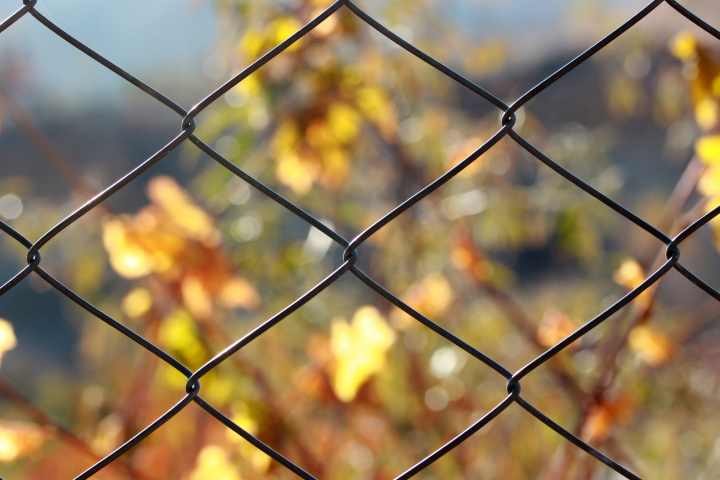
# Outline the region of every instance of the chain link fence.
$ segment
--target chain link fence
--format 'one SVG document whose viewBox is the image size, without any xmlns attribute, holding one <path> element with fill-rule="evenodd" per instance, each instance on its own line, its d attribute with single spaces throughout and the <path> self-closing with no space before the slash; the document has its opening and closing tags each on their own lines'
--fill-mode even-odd
<svg viewBox="0 0 720 480">
<path fill-rule="evenodd" d="M 516 404 L 578 448 L 590 455 L 624 478 L 639 479 L 638 475 L 590 445 L 551 419 L 522 396 L 521 380 L 564 349 L 621 310 L 670 271 L 674 269 L 715 299 L 720 300 L 720 293 L 680 263 L 682 243 L 720 213 L 720 207 L 714 208 L 672 238 L 555 162 L 513 129 L 518 110 L 553 84 L 618 38 L 664 3 L 720 41 L 720 31 L 706 22 L 675 0 L 654 0 L 605 37 L 510 103 L 505 102 L 489 91 L 430 56 L 383 25 L 350 0 L 337 0 L 305 25 L 190 108 L 186 109 L 76 39 L 41 13 L 34 0 L 25 0 L 20 8 L 0 24 L 0 34 L 24 17 L 30 17 L 91 58 L 176 113 L 181 121 L 178 133 L 158 151 L 61 220 L 37 240 L 32 241 L 9 225 L 0 221 L 0 230 L 27 249 L 26 266 L 0 286 L 1 297 L 32 273 L 84 309 L 153 354 L 187 377 L 186 394 L 161 416 L 78 476 L 76 480 L 91 478 L 110 464 L 121 459 L 126 452 L 136 446 L 192 402 L 277 462 L 303 479 L 315 479 L 312 474 L 238 425 L 203 398 L 201 391 L 201 379 L 231 356 L 277 324 L 344 275 L 354 275 L 370 288 L 421 323 L 492 369 L 507 381 L 507 394 L 497 405 L 435 451 L 396 476 L 397 480 L 409 479 L 449 452 L 489 423 L 510 406 Z M 411 307 L 357 266 L 357 249 L 379 230 L 449 181 L 505 137 L 509 137 L 538 160 L 571 183 L 656 238 L 666 249 L 666 258 L 663 264 L 634 289 L 514 373 Z M 496 107 L 499 113 L 499 125 L 495 134 L 466 158 L 391 210 L 353 238 L 346 239 L 316 217 L 233 164 L 195 135 L 195 117 L 254 72 L 272 60 L 343 7 L 391 41 Z M 41 260 L 42 247 L 104 201 L 158 163 L 170 152 L 185 142 L 190 142 L 226 169 L 325 234 L 345 250 L 341 262 L 330 274 L 293 302 L 215 355 L 194 372 L 155 344 L 116 320 L 83 298 L 44 269 Z"/>
</svg>

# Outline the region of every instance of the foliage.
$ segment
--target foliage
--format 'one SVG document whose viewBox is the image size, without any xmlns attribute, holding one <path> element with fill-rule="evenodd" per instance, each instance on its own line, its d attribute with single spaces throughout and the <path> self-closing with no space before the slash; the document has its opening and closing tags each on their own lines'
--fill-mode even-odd
<svg viewBox="0 0 720 480">
<path fill-rule="evenodd" d="M 501 141 L 444 187 L 370 237 L 357 254 L 363 269 L 414 308 L 513 370 L 552 347 L 620 296 L 638 286 L 663 260 L 664 250 L 507 141 Z M 198 119 L 198 135 L 245 171 L 320 217 L 349 239 L 476 149 L 497 129 L 497 114 L 417 60 L 387 43 L 343 9 L 302 40 L 235 87 Z M 505 396 L 505 380 L 347 275 L 202 378 L 202 396 L 253 435 L 323 479 L 390 479 L 452 438 Z M 113 316 L 194 370 L 299 296 L 340 264 L 343 248 L 188 145 L 179 164 L 160 173 L 151 171 L 143 188 L 107 202 L 106 210 L 65 232 L 66 243 L 47 245 L 54 273 Z M 707 298 L 675 277 L 645 291 L 633 304 L 523 380 L 523 395 L 571 431 L 648 478 L 712 476 L 718 421 L 703 414 L 717 410 L 718 373 L 708 367 L 718 350 L 708 345 L 718 332 Z M 543 104 L 521 110 L 517 126 L 561 163 L 673 234 L 720 202 L 720 52 L 695 33 L 682 33 L 668 45 L 636 38 L 625 52 L 614 51 L 588 74 L 601 76 L 604 90 L 594 101 L 603 107 L 601 123 L 545 120 Z M 31 387 L 13 388 L 14 381 L 0 381 L 0 473 L 13 478 L 64 478 L 78 473 L 146 425 L 184 395 L 186 378 L 95 319 L 63 303 L 78 339 L 71 366 L 57 366 Z M 98 478 L 291 479 L 292 474 L 193 404 L 110 467 Z M 423 478 L 607 478 L 605 467 L 517 408 L 512 408 L 419 476 Z M 323 1 L 217 1 L 226 24 L 218 50 L 229 76 L 287 38 L 326 5 Z M 675 193 L 652 191 L 649 180 L 632 184 L 633 157 L 620 148 L 636 140 L 629 125 L 649 124 L 667 136 L 668 149 L 681 136 Z M 481 82 L 513 75 L 501 40 L 494 39 L 460 52 Z M 22 354 L 21 317 L 0 321 L 0 356 Z M 688 262 L 704 263 L 710 249 L 688 247 Z M 48 202 L 34 220 L 59 217 L 62 209 Z M 22 216 L 12 224 L 24 231 L 40 228 Z M 720 221 L 713 221 L 716 248 L 720 248 Z M 393 7 L 379 9 L 393 22 Z"/>
</svg>

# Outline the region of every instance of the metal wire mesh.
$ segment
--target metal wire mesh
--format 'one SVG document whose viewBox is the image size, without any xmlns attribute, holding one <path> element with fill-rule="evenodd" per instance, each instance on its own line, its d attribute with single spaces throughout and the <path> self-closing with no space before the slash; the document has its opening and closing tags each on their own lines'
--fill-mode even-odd
<svg viewBox="0 0 720 480">
<path fill-rule="evenodd" d="M 670 237 L 558 164 L 514 130 L 518 110 L 553 84 L 611 43 L 664 3 L 720 41 L 720 31 L 674 0 L 654 0 L 603 38 L 509 104 L 487 90 L 430 56 L 383 25 L 350 0 L 337 0 L 305 25 L 190 108 L 186 109 L 82 43 L 42 14 L 36 7 L 36 0 L 23 0 L 23 5 L 0 24 L 0 34 L 24 16 L 30 16 L 68 43 L 179 115 L 181 119 L 179 132 L 163 147 L 53 226 L 49 231 L 33 242 L 9 225 L 0 221 L 0 229 L 27 249 L 26 266 L 0 286 L 0 297 L 33 272 L 62 294 L 96 317 L 149 351 L 187 377 L 186 394 L 154 421 L 106 456 L 77 476 L 75 480 L 90 478 L 136 446 L 192 402 L 283 466 L 303 479 L 315 479 L 313 475 L 238 425 L 200 396 L 202 378 L 224 361 L 274 326 L 344 275 L 354 275 L 377 293 L 427 327 L 491 368 L 507 381 L 507 394 L 495 407 L 436 450 L 396 476 L 397 480 L 411 478 L 480 430 L 510 406 L 516 404 L 570 442 L 625 478 L 640 479 L 638 475 L 590 445 L 551 419 L 521 395 L 521 380 L 571 344 L 605 321 L 674 269 L 715 299 L 720 300 L 720 293 L 680 263 L 680 244 L 720 213 L 718 206 L 696 220 L 675 236 Z M 490 149 L 504 137 L 509 137 L 538 160 L 571 183 L 653 236 L 666 247 L 666 261 L 639 285 L 556 344 L 514 373 L 402 301 L 357 266 L 357 249 L 375 233 L 444 184 Z M 194 135 L 195 117 L 244 79 L 287 49 L 341 8 L 345 8 L 391 41 L 496 107 L 501 114 L 498 131 L 466 158 L 388 212 L 352 239 L 346 239 L 313 215 L 245 172 Z M 183 142 L 190 142 L 228 170 L 326 235 L 344 249 L 342 261 L 331 273 L 293 302 L 218 353 L 194 372 L 153 343 L 103 312 L 46 271 L 41 264 L 41 248 L 86 214 L 148 170 Z"/>
</svg>

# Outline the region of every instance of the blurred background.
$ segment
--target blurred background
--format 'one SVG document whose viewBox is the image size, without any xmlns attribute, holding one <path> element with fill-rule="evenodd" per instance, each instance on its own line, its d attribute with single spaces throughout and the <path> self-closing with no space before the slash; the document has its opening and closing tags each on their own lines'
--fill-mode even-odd
<svg viewBox="0 0 720 480">
<path fill-rule="evenodd" d="M 359 250 L 359 266 L 407 303 L 514 372 L 639 284 L 665 257 L 659 241 L 561 178 L 506 138 L 451 181 L 371 237 Z M 499 112 L 492 105 L 405 52 L 342 8 L 312 33 L 224 95 L 197 118 L 197 134 L 229 160 L 350 238 L 482 145 L 498 128 Z M 188 142 L 42 247 L 42 266 L 109 315 L 155 342 L 193 369 L 305 292 L 342 262 L 342 247 L 234 175 Z M 348 274 L 203 379 L 202 396 L 249 431 L 321 479 L 391 479 L 474 422 L 505 396 L 505 379 L 396 308 Z M 526 105 L 519 113 L 517 130 L 552 159 L 671 235 L 720 202 L 720 43 L 663 4 L 642 22 Z M 720 474 L 718 309 L 716 301 L 672 270 L 653 288 L 523 380 L 523 396 L 557 422 L 647 479 L 716 478 Z M 185 379 L 148 352 L 68 300 L 34 274 L 0 298 L 0 477 L 8 479 L 72 478 L 140 430 L 184 395 Z M 179 131 L 180 117 L 87 57 L 27 15 L 0 35 L 0 217 L 33 241 L 91 197 L 158 150 Z M 329 0 L 169 0 L 141 1 L 39 0 L 37 9 L 78 39 L 187 108 L 292 33 L 329 4 Z M 645 1 L 577 0 L 369 1 L 356 3 L 395 32 L 510 102 L 641 9 Z M 145 441 L 95 477 L 102 479 L 288 479 L 294 477 L 192 404 Z M 609 479 L 618 475 L 567 442 L 514 404 L 507 411 L 416 478 Z M 682 245 L 682 263 L 716 288 L 720 287 L 717 224 L 711 222 Z M 6 235 L 0 236 L 0 278 L 3 282 L 25 265 L 25 250 Z M 712 0 L 682 2 L 714 26 L 720 25 L 720 12 Z M 0 17 L 8 17 L 22 2 L 0 0 Z"/>
</svg>

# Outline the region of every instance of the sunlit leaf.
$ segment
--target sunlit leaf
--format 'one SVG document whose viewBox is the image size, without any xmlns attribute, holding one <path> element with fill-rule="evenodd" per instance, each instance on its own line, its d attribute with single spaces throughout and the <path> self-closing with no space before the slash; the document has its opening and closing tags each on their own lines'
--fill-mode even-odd
<svg viewBox="0 0 720 480">
<path fill-rule="evenodd" d="M 211 402 L 216 405 L 224 405 L 232 396 L 234 391 L 235 383 L 232 378 L 217 371 L 212 371 L 203 377 L 202 390 L 203 388 L 203 395 Z"/>
<path fill-rule="evenodd" d="M 327 127 L 327 123 L 323 120 L 315 120 L 317 121 L 310 122 L 306 129 L 305 138 L 310 147 L 317 149 L 332 148 L 337 147 L 338 143 L 337 139 L 335 137 Z"/>
<path fill-rule="evenodd" d="M 702 43 L 691 34 L 684 33 L 677 36 L 671 45 L 672 52 L 685 63 L 685 72 L 691 81 L 691 88 L 695 117 L 698 124 L 704 131 L 713 131 L 718 125 L 720 115 L 718 80 L 720 76 L 720 62 L 715 51 L 714 46 Z"/>
<path fill-rule="evenodd" d="M 697 42 L 695 38 L 691 33 L 684 32 L 677 35 L 672 39 L 670 47 L 673 54 L 678 58 L 682 60 L 688 60 L 694 58 L 697 50 Z"/>
<path fill-rule="evenodd" d="M 348 156 L 345 150 L 341 148 L 330 148 L 320 152 L 322 165 L 321 176 L 321 181 L 323 185 L 332 188 L 340 187 L 346 181 L 349 171 L 349 161 Z"/>
<path fill-rule="evenodd" d="M 395 133 L 397 122 L 395 111 L 385 92 L 379 88 L 369 86 L 357 89 L 356 94 L 356 102 L 359 109 L 365 117 L 377 124 L 384 135 L 389 136 Z"/>
<path fill-rule="evenodd" d="M 238 444 L 241 455 L 259 472 L 265 472 L 270 466 L 272 462 L 271 458 L 263 452 L 232 431 L 228 431 L 227 436 L 230 441 Z M 239 403 L 234 406 L 234 413 L 232 418 L 235 423 L 249 433 L 255 435 L 259 434 L 260 424 L 254 413 L 250 407 L 243 403 Z"/>
<path fill-rule="evenodd" d="M 281 155 L 290 153 L 294 154 L 297 148 L 300 138 L 300 133 L 296 124 L 289 120 L 284 120 L 279 126 L 275 132 L 272 141 L 272 145 L 276 155 Z"/>
<path fill-rule="evenodd" d="M 708 98 L 704 98 L 696 102 L 695 109 L 695 117 L 698 124 L 705 130 L 709 130 L 718 124 L 718 120 L 720 117 L 720 106 L 716 99 Z"/>
<path fill-rule="evenodd" d="M 194 276 L 186 276 L 181 283 L 181 290 L 183 302 L 193 316 L 200 318 L 208 318 L 212 314 L 213 308 L 212 300 L 210 294 L 201 280 Z"/>
<path fill-rule="evenodd" d="M 331 349 L 335 362 L 335 368 L 333 374 L 333 388 L 339 399 L 345 402 L 351 402 L 355 397 L 359 389 L 365 382 L 382 369 L 385 364 L 385 357 L 388 350 L 395 340 L 395 333 L 377 309 L 371 306 L 366 306 L 357 310 L 350 324 L 340 318 L 333 322 L 331 332 Z"/>
<path fill-rule="evenodd" d="M 280 43 L 295 33 L 302 26 L 299 21 L 292 17 L 282 17 L 274 20 L 268 29 L 273 32 L 275 43 Z M 299 44 L 296 43 L 288 49 L 289 51 L 298 48 Z"/>
<path fill-rule="evenodd" d="M 31 424 L 19 422 L 0 421 L 0 462 L 5 463 L 13 462 L 22 457 L 30 455 L 34 452 L 42 445 L 48 435 L 43 429 Z"/>
<path fill-rule="evenodd" d="M 628 342 L 631 349 L 642 361 L 652 366 L 657 366 L 662 364 L 669 360 L 673 352 L 673 345 L 666 335 L 654 329 L 649 325 L 643 325 L 633 328 L 629 335 Z"/>
<path fill-rule="evenodd" d="M 626 395 L 620 395 L 613 400 L 607 400 L 590 407 L 582 429 L 581 435 L 583 439 L 591 443 L 600 442 L 608 438 L 614 426 L 625 423 L 630 417 L 633 411 L 633 403 L 630 397 Z"/>
<path fill-rule="evenodd" d="M 198 332 L 196 324 L 190 315 L 186 311 L 178 310 L 163 320 L 158 332 L 158 341 L 165 348 L 181 356 L 184 360 L 193 365 L 199 365 L 205 360 L 206 354 L 205 349 L 198 337 Z"/>
<path fill-rule="evenodd" d="M 236 308 L 255 309 L 260 303 L 260 295 L 250 282 L 240 277 L 236 277 L 225 283 L 220 293 L 220 301 L 226 308 Z"/>
<path fill-rule="evenodd" d="M 290 188 L 295 192 L 299 194 L 305 194 L 309 192 L 318 176 L 318 169 L 316 165 L 301 161 L 297 155 L 293 154 L 286 154 L 278 159 L 276 167 L 276 175 L 279 181 Z"/>
<path fill-rule="evenodd" d="M 537 334 L 538 340 L 544 347 L 551 347 L 563 340 L 575 330 L 579 326 L 571 320 L 569 316 L 562 312 L 555 310 L 546 311 L 538 328 Z M 573 343 L 570 348 L 577 348 L 577 343 Z"/>
<path fill-rule="evenodd" d="M 264 46 L 266 42 L 266 38 L 260 31 L 253 29 L 248 29 L 242 37 L 240 41 L 239 48 L 247 57 L 252 58 L 259 56 L 262 52 Z"/>
<path fill-rule="evenodd" d="M 111 451 L 115 448 L 122 442 L 124 433 L 124 426 L 121 416 L 116 414 L 110 414 L 101 420 L 98 425 L 97 429 L 91 443 L 92 447 L 99 452 Z"/>
<path fill-rule="evenodd" d="M 206 480 L 210 479 L 217 480 L 241 480 L 241 476 L 226 452 L 222 447 L 215 445 L 208 445 L 202 449 L 198 455 L 196 464 L 189 476 L 189 480 Z"/>
<path fill-rule="evenodd" d="M 633 290 L 645 281 L 646 274 L 643 268 L 636 259 L 628 258 L 622 262 L 615 272 L 613 277 L 615 282 L 629 290 Z M 642 309 L 648 307 L 652 299 L 652 293 L 653 287 L 649 287 L 638 296 L 635 301 Z"/>
<path fill-rule="evenodd" d="M 128 278 L 136 278 L 148 275 L 153 269 L 151 256 L 144 250 L 137 245 L 133 244 L 128 234 L 124 223 L 119 220 L 111 220 L 104 223 L 103 228 L 103 241 L 106 249 L 110 256 L 110 261 L 111 265 L 116 272 L 122 276 Z"/>
<path fill-rule="evenodd" d="M 427 276 L 415 284 L 411 286 L 408 292 L 404 298 L 404 301 L 420 312 L 432 318 L 436 318 L 445 313 L 454 299 L 454 294 L 451 286 L 444 276 L 436 273 Z M 405 315 L 400 318 L 407 318 Z"/>
<path fill-rule="evenodd" d="M 148 194 L 154 204 L 161 208 L 170 220 L 184 233 L 190 238 L 205 241 L 213 241 L 217 240 L 218 235 L 211 217 L 195 204 L 181 187 L 171 178 L 160 176 L 152 179 L 148 186 Z"/>
<path fill-rule="evenodd" d="M 256 73 L 248 76 L 241 82 L 231 90 L 247 97 L 255 97 L 260 95 L 263 91 L 263 84 L 258 74 Z"/>
<path fill-rule="evenodd" d="M 12 324 L 8 321 L 0 318 L 0 362 L 4 354 L 13 349 L 17 344 L 17 340 Z"/>
<path fill-rule="evenodd" d="M 340 23 L 337 15 L 332 15 L 314 28 L 311 33 L 313 36 L 326 37 L 336 32 L 337 28 Z M 312 0 L 310 3 L 317 7 L 311 15 L 311 17 L 317 17 L 328 5 L 322 0 Z"/>
<path fill-rule="evenodd" d="M 641 265 L 634 259 L 629 258 L 624 260 L 616 271 L 613 278 L 619 284 L 630 290 L 633 289 L 643 282 L 645 277 L 645 273 Z"/>
<path fill-rule="evenodd" d="M 701 161 L 707 165 L 712 166 L 720 166 L 720 135 L 709 135 L 704 137 L 703 137 L 696 142 L 696 152 Z"/>
<path fill-rule="evenodd" d="M 702 175 L 698 183 L 698 188 L 700 192 L 709 197 L 712 197 L 720 195 L 720 162 L 719 164 L 708 168 Z"/>
<path fill-rule="evenodd" d="M 333 103 L 329 108 L 327 118 L 327 126 L 339 142 L 344 143 L 350 142 L 356 138 L 359 132 L 360 121 L 360 117 L 356 110 L 344 103 Z"/>
<path fill-rule="evenodd" d="M 476 151 L 485 142 L 487 137 L 483 138 L 480 134 L 468 138 L 450 147 L 450 153 L 446 162 L 448 167 L 452 167 L 460 163 Z M 460 173 L 460 177 L 468 177 L 476 174 L 481 167 L 487 162 L 489 155 L 482 155 L 474 160 L 464 169 Z"/>
<path fill-rule="evenodd" d="M 136 318 L 141 316 L 148 312 L 152 306 L 152 297 L 150 293 L 147 289 L 139 287 L 132 290 L 125 296 L 122 303 L 122 307 L 125 314 L 132 318 Z"/>
<path fill-rule="evenodd" d="M 173 180 L 168 177 L 157 177 L 150 182 L 147 192 L 152 202 L 133 216 L 123 215 L 110 218 L 103 224 L 103 242 L 113 268 L 122 276 L 128 278 L 139 278 L 153 275 L 160 279 L 170 292 L 194 316 L 201 319 L 211 319 L 217 306 L 253 308 L 259 303 L 259 298 L 252 286 L 234 275 L 231 262 L 222 249 L 219 232 L 216 228 L 212 217 L 192 201 L 189 195 Z M 124 299 L 123 306 L 126 314 L 131 317 L 141 316 L 150 308 L 152 301 L 147 291 L 135 290 Z"/>
</svg>

